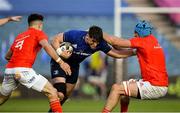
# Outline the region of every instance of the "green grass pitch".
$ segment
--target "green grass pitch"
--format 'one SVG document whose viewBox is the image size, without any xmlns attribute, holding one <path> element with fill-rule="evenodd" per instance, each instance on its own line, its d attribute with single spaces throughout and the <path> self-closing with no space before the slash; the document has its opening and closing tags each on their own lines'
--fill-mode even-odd
<svg viewBox="0 0 180 113">
<path fill-rule="evenodd" d="M 131 103 L 130 101 L 129 111 L 132 112 L 180 112 L 180 99 L 176 99 L 170 100 L 166 99 L 156 100 L 140 100 L 132 99 Z M 49 108 L 48 101 L 45 99 L 10 99 L 8 102 L 1 106 L 0 107 L 0 112 L 42 112 L 47 113 L 47 112 Z M 105 101 L 100 100 L 82 99 L 69 99 L 63 106 L 63 111 L 66 112 L 100 112 L 102 109 L 104 105 Z M 119 111 L 119 107 L 116 107 L 114 111 L 117 112 Z"/>
</svg>

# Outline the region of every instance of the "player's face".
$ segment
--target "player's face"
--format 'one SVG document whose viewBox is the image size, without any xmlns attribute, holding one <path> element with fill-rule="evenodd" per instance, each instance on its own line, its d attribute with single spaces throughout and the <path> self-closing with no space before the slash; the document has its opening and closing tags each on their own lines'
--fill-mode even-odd
<svg viewBox="0 0 180 113">
<path fill-rule="evenodd" d="M 87 44 L 92 48 L 90 49 L 96 49 L 96 48 L 99 43 L 98 41 L 90 37 L 88 36 L 90 35 L 86 35 L 86 40 Z"/>
</svg>

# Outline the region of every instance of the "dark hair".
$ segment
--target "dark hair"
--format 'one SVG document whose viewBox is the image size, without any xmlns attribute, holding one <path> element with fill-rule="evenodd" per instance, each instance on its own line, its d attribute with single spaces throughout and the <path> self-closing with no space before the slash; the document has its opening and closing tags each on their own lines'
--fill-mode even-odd
<svg viewBox="0 0 180 113">
<path fill-rule="evenodd" d="M 42 15 L 34 13 L 34 14 L 29 15 L 28 18 L 28 24 L 30 25 L 31 22 L 38 20 L 43 21 L 44 17 Z"/>
<path fill-rule="evenodd" d="M 88 33 L 90 38 L 92 38 L 99 42 L 102 41 L 103 37 L 103 33 L 101 28 L 97 26 L 92 26 L 89 28 L 89 32 Z"/>
</svg>

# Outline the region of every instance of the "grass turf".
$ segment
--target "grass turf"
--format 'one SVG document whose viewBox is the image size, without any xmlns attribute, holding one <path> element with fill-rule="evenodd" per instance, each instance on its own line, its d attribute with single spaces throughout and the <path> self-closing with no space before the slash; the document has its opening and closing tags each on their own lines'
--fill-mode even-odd
<svg viewBox="0 0 180 113">
<path fill-rule="evenodd" d="M 132 99 L 131 103 L 130 101 L 129 111 L 132 112 L 180 112 L 180 99 L 168 100 L 169 99 L 153 100 L 140 100 Z M 48 102 L 46 99 L 10 99 L 8 102 L 1 106 L 0 107 L 0 112 L 44 112 L 44 113 L 48 111 L 49 107 Z M 100 112 L 102 109 L 104 105 L 105 101 L 100 100 L 84 99 L 70 99 L 72 100 L 68 100 L 63 106 L 63 111 L 68 112 Z M 119 107 L 116 107 L 114 111 L 117 112 L 119 111 Z"/>
</svg>

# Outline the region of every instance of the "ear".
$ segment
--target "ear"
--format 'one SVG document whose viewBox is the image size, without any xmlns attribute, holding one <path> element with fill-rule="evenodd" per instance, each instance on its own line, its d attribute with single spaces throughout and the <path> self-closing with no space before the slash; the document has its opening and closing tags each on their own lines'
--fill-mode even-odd
<svg viewBox="0 0 180 113">
<path fill-rule="evenodd" d="M 41 22 L 40 24 L 39 22 L 38 26 L 41 30 L 43 24 Z"/>
<path fill-rule="evenodd" d="M 134 37 L 139 37 L 138 33 L 135 32 L 134 35 Z"/>
</svg>

